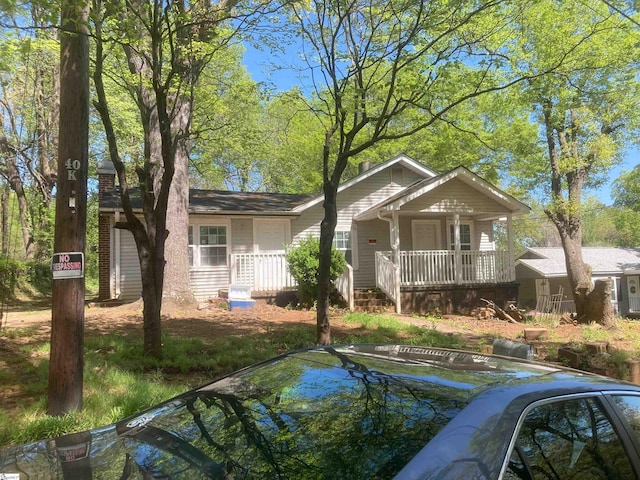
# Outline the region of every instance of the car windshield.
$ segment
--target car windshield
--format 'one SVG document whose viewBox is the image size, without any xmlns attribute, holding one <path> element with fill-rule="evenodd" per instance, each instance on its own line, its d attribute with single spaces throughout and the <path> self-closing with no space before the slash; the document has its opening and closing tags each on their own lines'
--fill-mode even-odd
<svg viewBox="0 0 640 480">
<path fill-rule="evenodd" d="M 183 471 L 188 478 L 207 477 L 240 479 L 251 478 L 390 478 L 397 472 L 466 405 L 466 396 L 476 387 L 465 378 L 465 372 L 452 370 L 442 378 L 433 374 L 432 378 L 424 365 L 410 362 L 383 360 L 374 356 L 352 356 L 329 349 L 297 354 L 209 385 L 171 405 L 118 427 L 134 459 L 151 474 L 178 476 Z"/>
</svg>

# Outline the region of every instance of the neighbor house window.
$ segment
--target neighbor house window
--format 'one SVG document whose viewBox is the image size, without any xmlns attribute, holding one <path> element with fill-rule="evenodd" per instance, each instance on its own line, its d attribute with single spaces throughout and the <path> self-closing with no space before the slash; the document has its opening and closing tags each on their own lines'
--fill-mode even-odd
<svg viewBox="0 0 640 480">
<path fill-rule="evenodd" d="M 352 266 L 352 256 L 351 235 L 351 231 L 336 231 L 334 237 L 334 246 L 338 251 L 342 252 L 347 262 Z"/>
<path fill-rule="evenodd" d="M 193 226 L 189 226 L 189 236 L 188 240 L 189 246 L 189 258 L 190 266 L 199 266 L 203 267 L 214 266 L 225 266 L 227 263 L 227 226 L 218 226 L 200 225 L 195 231 Z"/>
</svg>

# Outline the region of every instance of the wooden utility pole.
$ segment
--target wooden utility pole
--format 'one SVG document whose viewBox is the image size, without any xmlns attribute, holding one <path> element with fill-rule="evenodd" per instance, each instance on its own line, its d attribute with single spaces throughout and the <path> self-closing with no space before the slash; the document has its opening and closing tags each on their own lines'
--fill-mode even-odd
<svg viewBox="0 0 640 480">
<path fill-rule="evenodd" d="M 85 0 L 62 0 L 60 55 L 60 110 L 54 253 L 52 264 L 53 273 L 51 345 L 48 390 L 48 414 L 61 415 L 70 411 L 82 409 L 85 283 L 84 278 L 84 254 L 86 239 L 86 215 L 88 151 L 89 101 L 89 62 L 88 23 L 89 5 Z"/>
</svg>

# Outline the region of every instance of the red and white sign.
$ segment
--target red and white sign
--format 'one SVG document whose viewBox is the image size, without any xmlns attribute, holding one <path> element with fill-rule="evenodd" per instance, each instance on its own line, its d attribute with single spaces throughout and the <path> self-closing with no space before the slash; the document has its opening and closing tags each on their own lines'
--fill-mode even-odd
<svg viewBox="0 0 640 480">
<path fill-rule="evenodd" d="M 54 253 L 52 260 L 52 271 L 53 279 L 79 278 L 83 278 L 84 274 L 84 254 L 81 252 L 70 252 L 66 253 Z"/>
</svg>

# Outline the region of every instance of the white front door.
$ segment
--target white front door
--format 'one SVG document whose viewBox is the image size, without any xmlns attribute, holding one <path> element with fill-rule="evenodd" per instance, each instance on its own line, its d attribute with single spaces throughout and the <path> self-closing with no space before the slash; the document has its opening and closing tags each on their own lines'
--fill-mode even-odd
<svg viewBox="0 0 640 480">
<path fill-rule="evenodd" d="M 413 250 L 437 250 L 441 249 L 441 245 L 440 222 L 437 220 L 420 220 L 414 219 L 412 222 L 412 246 Z"/>
<path fill-rule="evenodd" d="M 269 291 L 278 290 L 286 286 L 286 279 L 287 275 L 286 262 L 284 258 L 285 247 L 289 242 L 289 221 L 285 219 L 254 219 L 254 253 L 256 253 L 254 285 L 254 289 L 260 291 Z"/>
<path fill-rule="evenodd" d="M 629 301 L 629 312 L 640 312 L 640 279 L 638 275 L 633 275 L 631 276 L 627 276 L 627 286 Z"/>
</svg>

